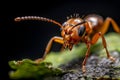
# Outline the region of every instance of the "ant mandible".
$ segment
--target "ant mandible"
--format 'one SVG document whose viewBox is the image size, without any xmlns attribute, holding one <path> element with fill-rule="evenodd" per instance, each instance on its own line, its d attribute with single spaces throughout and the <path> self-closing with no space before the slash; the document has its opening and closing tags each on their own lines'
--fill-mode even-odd
<svg viewBox="0 0 120 80">
<path fill-rule="evenodd" d="M 104 20 L 103 19 L 101 16 L 95 14 L 91 14 L 83 18 L 80 18 L 78 14 L 74 14 L 73 16 L 68 18 L 67 21 L 62 24 L 61 24 L 58 22 L 54 20 L 47 18 L 42 17 L 32 16 L 19 17 L 15 18 L 15 21 L 32 20 L 37 20 L 49 22 L 56 24 L 61 28 L 61 36 L 63 37 L 57 37 L 59 36 L 52 37 L 48 43 L 46 48 L 45 51 L 45 52 L 42 58 L 39 58 L 34 61 L 38 63 L 40 62 L 46 58 L 46 56 L 49 52 L 51 48 L 53 42 L 56 42 L 63 45 L 64 48 L 67 48 L 71 50 L 73 46 L 74 45 L 79 43 L 80 42 L 84 42 L 86 44 L 87 48 L 87 49 L 86 53 L 85 58 L 82 64 L 82 71 L 85 72 L 86 72 L 86 67 L 85 67 L 88 57 L 90 53 L 90 49 L 91 45 L 95 44 L 101 36 L 102 40 L 102 43 L 106 51 L 107 57 L 109 59 L 114 62 L 115 60 L 116 59 L 112 57 L 109 52 L 107 48 L 106 41 L 104 37 L 104 35 L 107 31 L 109 27 L 110 23 L 112 24 L 113 28 L 116 32 L 120 33 L 120 31 L 119 27 L 116 23 L 112 18 L 108 17 Z"/>
</svg>

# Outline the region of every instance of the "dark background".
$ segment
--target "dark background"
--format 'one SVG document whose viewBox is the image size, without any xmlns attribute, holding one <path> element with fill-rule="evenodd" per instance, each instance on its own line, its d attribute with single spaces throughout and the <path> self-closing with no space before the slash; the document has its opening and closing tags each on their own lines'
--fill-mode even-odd
<svg viewBox="0 0 120 80">
<path fill-rule="evenodd" d="M 1 78 L 5 80 L 8 80 L 8 71 L 12 70 L 11 69 L 8 65 L 8 61 L 13 60 L 19 60 L 25 58 L 35 59 L 41 57 L 42 57 L 43 54 L 46 46 L 51 37 L 56 36 L 56 35 L 60 36 L 60 30 L 58 26 L 54 24 L 40 21 L 30 21 L 14 22 L 14 18 L 18 16 L 41 16 L 53 19 L 61 23 L 65 22 L 67 16 L 71 16 L 70 15 L 75 13 L 79 13 L 80 15 L 81 16 L 93 13 L 96 14 L 102 15 L 104 19 L 107 17 L 112 17 L 120 26 L 120 5 L 118 1 L 112 0 L 105 1 L 105 0 L 81 0 L 60 0 L 52 1 L 48 2 L 48 0 L 43 0 L 45 1 L 30 1 L 26 2 L 18 1 L 12 3 L 7 1 L 2 4 L 5 5 L 0 7 L 1 12 L 0 19 L 0 32 L 1 40 L 0 44 L 1 48 L 1 69 L 0 74 L 3 76 Z M 112 26 L 111 28 L 110 26 L 109 31 L 113 31 Z M 58 51 L 59 47 L 54 50 L 53 48 L 53 51 Z M 8 3 L 10 4 L 5 4 Z"/>
</svg>

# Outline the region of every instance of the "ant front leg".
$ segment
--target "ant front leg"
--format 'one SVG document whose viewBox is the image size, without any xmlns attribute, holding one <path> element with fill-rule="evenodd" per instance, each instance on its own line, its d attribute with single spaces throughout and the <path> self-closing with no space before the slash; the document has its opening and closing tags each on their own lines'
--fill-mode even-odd
<svg viewBox="0 0 120 80">
<path fill-rule="evenodd" d="M 47 45 L 47 46 L 44 53 L 43 57 L 41 58 L 36 59 L 35 62 L 38 63 L 44 60 L 49 52 L 51 48 L 53 41 L 58 43 L 63 44 L 64 42 L 63 43 L 63 38 L 61 37 L 54 36 L 56 37 L 51 38 Z"/>
<path fill-rule="evenodd" d="M 112 25 L 114 30 L 118 33 L 120 33 L 120 28 L 117 24 L 112 18 L 109 17 L 108 16 L 99 30 L 99 32 L 102 32 L 100 33 L 105 34 L 107 31 L 111 22 Z"/>
</svg>

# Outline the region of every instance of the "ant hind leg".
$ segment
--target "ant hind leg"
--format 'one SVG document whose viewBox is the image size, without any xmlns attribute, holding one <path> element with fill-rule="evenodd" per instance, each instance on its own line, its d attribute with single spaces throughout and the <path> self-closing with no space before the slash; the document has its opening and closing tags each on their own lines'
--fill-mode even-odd
<svg viewBox="0 0 120 80">
<path fill-rule="evenodd" d="M 95 44 L 101 36 L 102 40 L 102 43 L 106 51 L 107 57 L 109 59 L 114 62 L 115 60 L 116 59 L 112 57 L 109 52 L 107 48 L 106 40 L 105 39 L 101 32 L 97 32 L 99 33 L 96 33 L 93 37 L 91 41 L 91 44 Z"/>
<path fill-rule="evenodd" d="M 120 33 L 120 28 L 117 24 L 112 18 L 108 17 L 107 17 L 104 22 L 102 26 L 99 31 L 100 32 L 103 34 L 105 34 L 107 31 L 109 27 L 110 23 L 111 23 L 114 30 L 118 33 Z"/>
</svg>

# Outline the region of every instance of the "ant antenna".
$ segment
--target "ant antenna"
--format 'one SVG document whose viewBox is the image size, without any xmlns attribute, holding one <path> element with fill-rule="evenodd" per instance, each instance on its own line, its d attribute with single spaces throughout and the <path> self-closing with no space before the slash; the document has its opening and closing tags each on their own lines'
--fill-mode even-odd
<svg viewBox="0 0 120 80">
<path fill-rule="evenodd" d="M 18 17 L 14 19 L 17 23 L 18 22 L 25 20 L 34 20 L 43 21 L 50 22 L 56 24 L 62 28 L 63 30 L 63 26 L 58 22 L 54 20 L 47 18 L 36 16 L 25 16 L 23 17 Z"/>
</svg>

